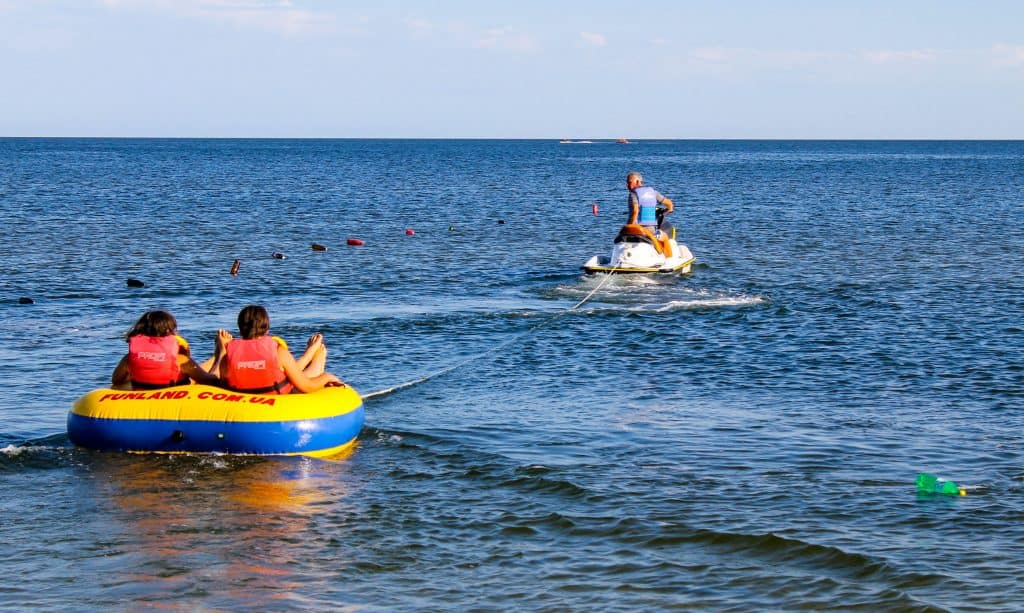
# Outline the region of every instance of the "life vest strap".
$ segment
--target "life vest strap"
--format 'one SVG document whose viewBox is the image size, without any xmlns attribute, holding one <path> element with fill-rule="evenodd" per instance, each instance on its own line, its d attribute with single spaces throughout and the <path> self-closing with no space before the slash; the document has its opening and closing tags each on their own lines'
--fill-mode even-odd
<svg viewBox="0 0 1024 613">
<path fill-rule="evenodd" d="M 291 393 L 293 387 L 286 378 L 281 381 L 277 382 L 273 385 L 260 388 L 244 389 L 232 388 L 236 391 L 251 394 L 266 394 L 271 392 L 279 394 L 287 394 Z"/>
<path fill-rule="evenodd" d="M 189 378 L 184 376 L 181 380 L 164 383 L 160 383 L 142 382 L 131 378 L 130 382 L 133 390 L 151 390 L 160 389 L 182 385 L 189 384 Z"/>
</svg>

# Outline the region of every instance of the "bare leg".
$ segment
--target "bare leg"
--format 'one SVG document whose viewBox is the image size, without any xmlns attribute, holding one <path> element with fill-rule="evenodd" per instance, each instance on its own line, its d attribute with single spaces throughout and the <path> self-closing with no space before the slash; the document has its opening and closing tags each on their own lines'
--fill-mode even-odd
<svg viewBox="0 0 1024 613">
<path fill-rule="evenodd" d="M 317 333 L 309 338 L 305 352 L 295 361 L 300 370 L 305 371 L 315 357 L 320 348 L 324 346 L 321 334 Z"/>
<path fill-rule="evenodd" d="M 643 230 L 647 237 L 651 240 L 653 245 L 655 249 L 658 254 L 662 254 L 663 252 L 662 242 L 659 238 L 655 236 L 654 232 L 646 226 L 642 226 Z"/>
<path fill-rule="evenodd" d="M 325 345 L 320 343 L 309 362 L 307 367 L 303 371 L 306 376 L 310 378 L 316 377 L 324 373 L 325 371 L 327 355 L 327 349 Z"/>
</svg>

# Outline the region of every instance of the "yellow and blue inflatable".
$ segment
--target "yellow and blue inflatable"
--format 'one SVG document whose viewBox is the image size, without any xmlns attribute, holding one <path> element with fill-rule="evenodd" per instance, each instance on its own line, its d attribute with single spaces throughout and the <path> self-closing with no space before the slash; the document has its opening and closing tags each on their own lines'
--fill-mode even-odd
<svg viewBox="0 0 1024 613">
<path fill-rule="evenodd" d="M 69 438 L 74 445 L 99 450 L 169 453 L 215 453 L 257 455 L 298 455 L 325 457 L 341 453 L 353 444 L 362 427 L 365 417 L 362 399 L 352 387 L 328 387 L 314 393 L 281 395 L 249 394 L 200 385 L 185 385 L 158 390 L 126 391 L 107 389 L 94 390 L 77 400 L 68 415 L 67 426 Z"/>
</svg>

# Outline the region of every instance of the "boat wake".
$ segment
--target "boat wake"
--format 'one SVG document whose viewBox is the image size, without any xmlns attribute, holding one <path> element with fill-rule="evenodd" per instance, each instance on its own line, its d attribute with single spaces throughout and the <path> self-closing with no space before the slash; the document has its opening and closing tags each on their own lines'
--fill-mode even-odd
<svg viewBox="0 0 1024 613">
<path fill-rule="evenodd" d="M 769 303 L 768 297 L 756 295 L 726 295 L 714 296 L 709 292 L 708 297 L 704 298 L 696 297 L 692 299 L 673 301 L 653 309 L 658 312 L 701 308 L 736 307 L 743 307 Z"/>
<path fill-rule="evenodd" d="M 766 295 L 702 288 L 680 287 L 675 279 L 664 280 L 645 276 L 614 277 L 591 297 L 584 311 L 593 312 L 616 311 L 645 312 L 662 312 L 680 310 L 747 307 L 770 303 L 770 299 Z M 558 286 L 548 293 L 548 298 L 569 299 L 586 295 L 594 291 L 601 279 L 584 278 L 580 283 Z"/>
</svg>

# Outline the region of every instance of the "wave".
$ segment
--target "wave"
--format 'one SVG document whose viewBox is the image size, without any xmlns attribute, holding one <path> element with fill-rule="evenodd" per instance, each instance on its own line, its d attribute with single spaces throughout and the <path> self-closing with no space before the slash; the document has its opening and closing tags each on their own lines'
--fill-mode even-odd
<svg viewBox="0 0 1024 613">
<path fill-rule="evenodd" d="M 576 499 L 585 498 L 592 493 L 586 488 L 566 479 L 557 477 L 557 469 L 533 463 L 521 465 L 514 460 L 498 453 L 482 450 L 457 439 L 413 432 L 367 428 L 363 435 L 380 445 L 394 446 L 400 449 L 416 452 L 418 461 L 393 470 L 393 476 L 399 478 L 418 478 L 429 477 L 435 479 L 442 474 L 448 479 L 455 478 L 479 482 L 490 488 L 504 488 L 523 493 L 552 495 Z M 426 471 L 422 464 L 424 460 L 430 466 Z"/>
<path fill-rule="evenodd" d="M 8 444 L 6 447 L 0 448 L 0 454 L 13 458 L 27 453 L 28 454 L 51 451 L 55 448 L 51 447 L 34 445 L 20 445 Z"/>
<path fill-rule="evenodd" d="M 13 469 L 50 469 L 63 467 L 73 462 L 78 450 L 72 446 L 65 433 L 60 433 L 37 439 L 9 443 L 0 448 L 0 470 Z"/>
</svg>

